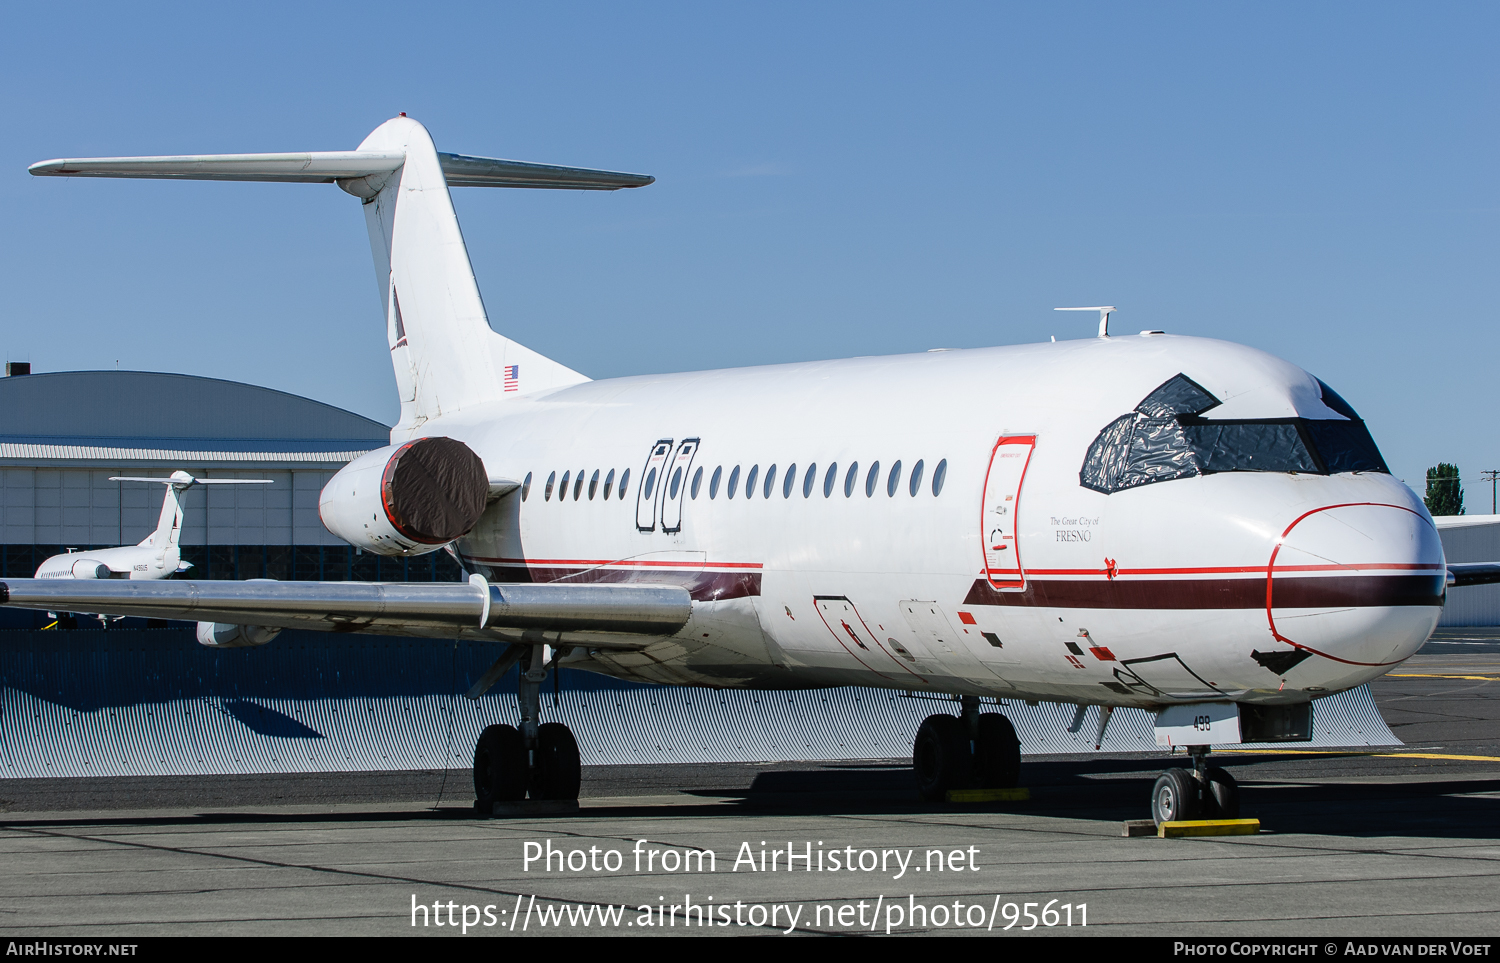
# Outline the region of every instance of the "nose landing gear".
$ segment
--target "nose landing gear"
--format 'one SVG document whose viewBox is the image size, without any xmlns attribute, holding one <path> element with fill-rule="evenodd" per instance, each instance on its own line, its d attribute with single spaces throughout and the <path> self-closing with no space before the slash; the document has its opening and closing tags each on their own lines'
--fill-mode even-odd
<svg viewBox="0 0 1500 963">
<path fill-rule="evenodd" d="M 1239 789 L 1232 775 L 1220 767 L 1206 765 L 1209 746 L 1190 746 L 1193 762 L 1193 769 L 1174 768 L 1163 772 L 1156 781 L 1151 796 L 1152 817 L 1159 827 L 1162 822 L 1203 819 L 1233 819 L 1239 817 Z"/>
<path fill-rule="evenodd" d="M 520 673 L 518 690 L 521 724 L 519 728 L 502 724 L 486 727 L 476 745 L 474 758 L 475 812 L 482 817 L 492 816 L 496 803 L 521 801 L 529 793 L 533 800 L 576 800 L 580 791 L 581 767 L 578 745 L 570 729 L 560 722 L 540 723 L 540 689 L 550 670 L 556 671 L 556 657 L 549 663 L 544 661 L 545 646 L 528 645 L 519 657 Z"/>
<path fill-rule="evenodd" d="M 913 763 L 920 795 L 927 801 L 943 801 L 949 790 L 971 788 L 1013 788 L 1019 782 L 1020 746 L 1012 724 L 1005 716 L 997 713 L 980 714 L 978 697 L 966 696 L 961 699 L 963 718 L 942 714 L 929 716 L 920 726 L 914 742 Z"/>
</svg>

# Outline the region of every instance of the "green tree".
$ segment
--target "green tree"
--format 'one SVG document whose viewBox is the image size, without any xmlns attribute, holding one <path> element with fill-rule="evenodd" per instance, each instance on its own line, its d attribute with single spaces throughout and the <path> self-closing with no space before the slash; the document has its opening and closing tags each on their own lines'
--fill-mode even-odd
<svg viewBox="0 0 1500 963">
<path fill-rule="evenodd" d="M 1424 502 L 1433 516 L 1464 515 L 1463 494 L 1457 465 L 1441 463 L 1426 472 L 1426 491 Z"/>
</svg>

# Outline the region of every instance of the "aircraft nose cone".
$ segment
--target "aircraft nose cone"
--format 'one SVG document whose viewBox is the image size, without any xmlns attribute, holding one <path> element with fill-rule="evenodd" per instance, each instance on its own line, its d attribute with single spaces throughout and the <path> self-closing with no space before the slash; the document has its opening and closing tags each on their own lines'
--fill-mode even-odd
<svg viewBox="0 0 1500 963">
<path fill-rule="evenodd" d="M 1408 658 L 1426 641 L 1440 616 L 1446 582 L 1444 557 L 1436 529 L 1422 513 L 1400 505 L 1363 503 L 1328 506 L 1304 513 L 1287 527 L 1272 553 L 1268 570 L 1267 618 L 1276 639 L 1351 666 L 1386 666 Z"/>
</svg>

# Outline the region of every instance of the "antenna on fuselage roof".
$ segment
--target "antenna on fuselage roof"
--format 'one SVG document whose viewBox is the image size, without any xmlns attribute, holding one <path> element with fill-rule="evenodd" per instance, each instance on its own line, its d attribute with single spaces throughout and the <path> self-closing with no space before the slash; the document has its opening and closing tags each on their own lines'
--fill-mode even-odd
<svg viewBox="0 0 1500 963">
<path fill-rule="evenodd" d="M 1118 309 L 1113 306 L 1090 306 L 1088 307 L 1062 307 L 1054 308 L 1055 311 L 1098 311 L 1100 315 L 1098 337 L 1103 338 L 1108 338 L 1108 329 L 1109 315 Z"/>
</svg>

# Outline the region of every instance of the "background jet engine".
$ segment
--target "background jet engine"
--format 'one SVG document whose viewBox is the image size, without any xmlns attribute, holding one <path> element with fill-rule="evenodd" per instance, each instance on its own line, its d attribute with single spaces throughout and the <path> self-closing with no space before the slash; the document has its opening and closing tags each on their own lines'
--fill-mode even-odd
<svg viewBox="0 0 1500 963">
<path fill-rule="evenodd" d="M 107 565 L 96 560 L 86 558 L 74 563 L 71 567 L 71 576 L 76 579 L 105 579 L 110 578 L 110 571 Z"/>
<path fill-rule="evenodd" d="M 462 442 L 446 437 L 430 437 L 369 452 L 341 469 L 322 490 L 319 506 L 321 520 L 329 531 L 360 549 L 381 555 L 395 556 L 427 554 L 470 532 L 485 509 L 490 486 L 482 460 Z"/>
</svg>

